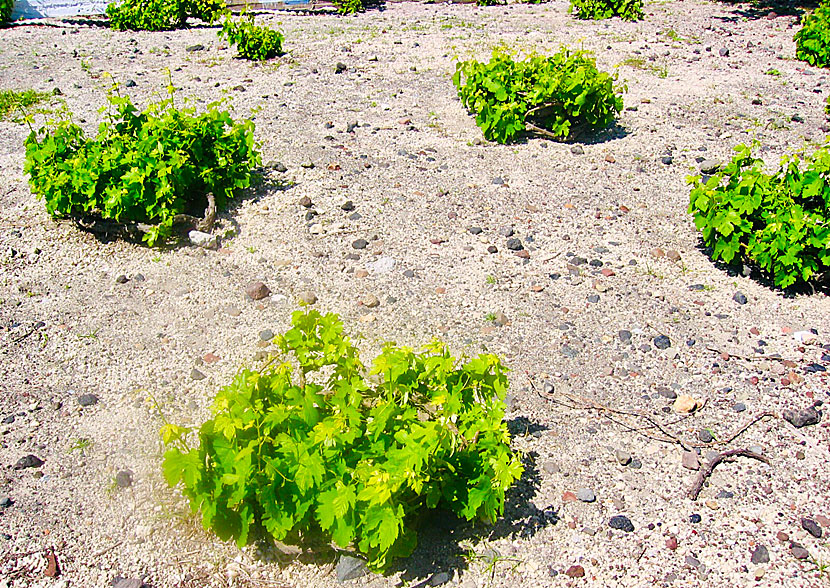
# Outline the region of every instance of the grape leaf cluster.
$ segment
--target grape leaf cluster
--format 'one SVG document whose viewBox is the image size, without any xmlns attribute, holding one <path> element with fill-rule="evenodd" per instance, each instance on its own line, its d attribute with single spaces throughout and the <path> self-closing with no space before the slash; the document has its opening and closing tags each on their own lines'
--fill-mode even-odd
<svg viewBox="0 0 830 588">
<path fill-rule="evenodd" d="M 123 0 L 119 2 L 112 2 L 107 6 L 106 13 L 110 20 L 110 27 L 119 31 L 134 30 L 161 31 L 178 29 L 184 27 L 188 18 L 195 18 L 211 24 L 228 10 L 223 0 Z"/>
<path fill-rule="evenodd" d="M 262 61 L 272 58 L 281 53 L 284 38 L 281 33 L 272 29 L 255 25 L 253 15 L 243 15 L 240 19 L 236 20 L 226 17 L 222 27 L 218 34 L 222 37 L 227 37 L 229 43 L 236 46 L 239 56 L 246 59 Z"/>
<path fill-rule="evenodd" d="M 796 58 L 805 61 L 814 66 L 823 67 L 830 67 L 830 0 L 824 0 L 813 12 L 804 18 L 802 28 L 795 34 L 794 39 L 796 43 Z"/>
<path fill-rule="evenodd" d="M 643 19 L 642 0 L 571 0 L 570 10 L 575 13 L 577 18 L 585 20 L 601 20 L 619 16 L 622 20 L 629 21 L 634 21 Z"/>
<path fill-rule="evenodd" d="M 487 64 L 472 60 L 457 63 L 453 80 L 462 101 L 469 111 L 476 114 L 476 121 L 487 139 L 502 143 L 514 140 L 528 129 L 561 140 L 573 138 L 583 131 L 608 126 L 622 109 L 622 98 L 614 84 L 614 77 L 597 69 L 595 60 L 584 51 L 572 51 L 566 47 L 549 57 L 533 54 L 523 61 L 516 61 L 504 51 L 496 50 Z"/>
<path fill-rule="evenodd" d="M 108 110 L 95 138 L 88 138 L 82 128 L 65 116 L 31 132 L 25 142 L 26 154 L 24 169 L 29 176 L 32 192 L 45 200 L 47 211 L 54 217 L 81 217 L 152 223 L 143 239 L 151 246 L 162 243 L 171 233 L 175 215 L 205 210 L 207 192 L 214 194 L 216 206 L 221 209 L 229 199 L 252 182 L 252 169 L 261 161 L 254 142 L 254 124 L 250 121 L 234 122 L 227 111 L 220 111 L 216 104 L 209 105 L 207 111 L 197 115 L 194 109 L 174 107 L 171 88 L 170 98 L 150 105 L 140 113 L 128 97 L 110 93 Z"/>
<path fill-rule="evenodd" d="M 728 263 L 738 260 L 746 260 L 759 266 L 773 277 L 775 284 L 784 288 L 830 270 L 830 151 L 826 148 L 818 150 L 803 163 L 797 158 L 785 159 L 773 175 L 764 171 L 763 161 L 752 156 L 751 149 L 745 145 L 738 145 L 736 156 L 721 170 L 704 182 L 699 175 L 688 179 L 692 185 L 689 210 L 694 216 L 695 224 L 702 233 L 705 244 L 713 248 L 713 257 Z"/>
<path fill-rule="evenodd" d="M 164 456 L 163 470 L 170 485 L 180 484 L 193 509 L 201 512 L 203 524 L 224 540 L 234 538 L 240 546 L 266 535 L 287 543 L 323 539 L 344 547 L 352 545 L 365 555 L 372 569 L 385 569 L 394 557 L 409 555 L 416 545 L 415 518 L 423 510 L 442 506 L 467 519 L 495 520 L 503 511 L 505 492 L 523 472 L 520 457 L 511 451 L 504 416 L 504 399 L 507 387 L 506 369 L 495 355 L 481 355 L 461 364 L 436 340 L 420 352 L 387 343 L 368 376 L 337 315 L 298 311 L 293 314 L 291 329 L 275 340 L 287 360 L 259 371 L 242 370 L 214 399 L 214 416 L 197 430 L 198 448 L 189 448 L 190 429 L 168 423 L 161 432 L 168 449 Z"/>
</svg>

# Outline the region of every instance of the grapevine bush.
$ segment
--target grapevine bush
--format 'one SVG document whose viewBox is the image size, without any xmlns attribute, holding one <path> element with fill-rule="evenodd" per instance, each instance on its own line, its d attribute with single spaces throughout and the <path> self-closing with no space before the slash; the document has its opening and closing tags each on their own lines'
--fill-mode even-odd
<svg viewBox="0 0 830 588">
<path fill-rule="evenodd" d="M 231 197 L 251 183 L 251 171 L 261 160 L 254 143 L 254 124 L 250 121 L 234 122 L 228 113 L 211 104 L 206 112 L 197 115 L 192 108 L 175 108 L 172 95 L 139 113 L 129 98 L 110 93 L 106 117 L 94 139 L 87 138 L 82 128 L 66 116 L 30 133 L 25 142 L 26 156 L 24 171 L 29 174 L 32 193 L 44 198 L 47 210 L 54 217 L 96 218 L 153 224 L 145 231 L 144 239 L 151 247 L 170 237 L 176 215 L 204 209 L 208 193 L 213 195 L 217 207 L 222 208 Z"/>
<path fill-rule="evenodd" d="M 210 23 L 218 19 L 227 9 L 223 0 L 123 0 L 119 2 L 113 2 L 108 5 L 106 12 L 109 17 L 111 28 L 122 31 L 133 30 L 161 31 L 182 28 L 186 25 L 187 18 L 195 18 Z"/>
<path fill-rule="evenodd" d="M 10 21 L 13 8 L 15 0 L 0 0 L 0 26 Z"/>
<path fill-rule="evenodd" d="M 201 511 L 203 525 L 223 540 L 234 539 L 240 547 L 266 535 L 287 543 L 319 539 L 345 547 L 354 544 L 373 569 L 385 569 L 394 557 L 409 555 L 416 545 L 415 518 L 426 509 L 445 507 L 467 520 L 480 519 L 491 522 L 503 513 L 505 492 L 523 471 L 519 456 L 511 451 L 504 416 L 504 399 L 507 386 L 506 369 L 495 355 L 482 355 L 461 364 L 436 340 L 420 352 L 386 343 L 368 376 L 336 315 L 297 311 L 292 317 L 292 328 L 275 340 L 287 361 L 259 371 L 242 370 L 214 399 L 214 416 L 196 431 L 200 445 L 192 449 L 186 442 L 192 430 L 168 423 L 161 432 L 168 449 L 164 454 L 163 471 L 170 485 L 180 485 L 194 511 Z"/>
<path fill-rule="evenodd" d="M 577 18 L 585 20 L 600 20 L 618 16 L 623 20 L 630 21 L 634 21 L 643 19 L 642 0 L 571 0 L 570 10 L 575 13 Z"/>
<path fill-rule="evenodd" d="M 804 18 L 802 28 L 793 36 L 796 43 L 796 55 L 797 59 L 805 61 L 814 66 L 823 67 L 830 67 L 830 0 L 824 0 L 812 13 Z"/>
<path fill-rule="evenodd" d="M 218 33 L 220 37 L 227 37 L 230 44 L 236 46 L 240 57 L 251 60 L 266 60 L 274 57 L 280 53 L 282 49 L 283 35 L 279 32 L 266 27 L 255 26 L 253 15 L 243 15 L 240 19 L 235 21 L 230 18 L 226 18 L 221 29 Z"/>
<path fill-rule="evenodd" d="M 622 98 L 614 84 L 615 78 L 597 69 L 595 60 L 583 51 L 572 51 L 565 47 L 551 57 L 532 54 L 524 61 L 514 61 L 512 57 L 503 51 L 496 50 L 488 64 L 475 61 L 458 62 L 453 79 L 463 104 L 476 116 L 476 121 L 487 139 L 503 143 L 514 140 L 520 133 L 531 131 L 559 140 L 573 139 L 583 131 L 607 126 L 622 109 Z"/>
<path fill-rule="evenodd" d="M 830 266 L 830 151 L 824 147 L 802 163 L 797 157 L 783 160 L 780 168 L 773 174 L 765 173 L 763 161 L 752 156 L 750 147 L 739 145 L 731 162 L 704 183 L 700 176 L 688 178 L 692 186 L 689 210 L 694 216 L 696 226 L 701 230 L 705 244 L 713 248 L 713 257 L 728 263 L 741 259 L 756 264 L 772 276 L 776 285 L 786 287 L 799 282 L 806 282 L 818 274 L 825 273 Z"/>
<path fill-rule="evenodd" d="M 334 5 L 340 14 L 354 14 L 358 12 L 361 12 L 365 9 L 364 0 L 333 0 Z"/>
</svg>

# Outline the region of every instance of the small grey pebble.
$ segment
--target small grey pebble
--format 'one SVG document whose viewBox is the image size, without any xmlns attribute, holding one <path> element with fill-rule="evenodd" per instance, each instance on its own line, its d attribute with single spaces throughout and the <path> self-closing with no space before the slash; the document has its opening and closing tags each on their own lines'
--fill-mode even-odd
<svg viewBox="0 0 830 588">
<path fill-rule="evenodd" d="M 83 394 L 78 397 L 78 403 L 84 407 L 88 407 L 96 404 L 99 400 L 96 394 L 86 393 L 88 394 Z"/>
<path fill-rule="evenodd" d="M 614 529 L 621 530 L 625 532 L 633 532 L 634 528 L 633 524 L 627 516 L 623 515 L 614 515 L 609 521 L 609 526 Z"/>
<path fill-rule="evenodd" d="M 821 538 L 823 534 L 821 527 L 813 520 L 805 517 L 801 519 L 801 527 L 805 530 L 811 535 L 816 538 Z"/>
<path fill-rule="evenodd" d="M 190 376 L 192 380 L 197 381 L 203 380 L 207 377 L 202 372 L 195 368 L 193 368 L 191 372 Z"/>
<path fill-rule="evenodd" d="M 671 341 L 669 337 L 664 335 L 659 335 L 654 338 L 653 342 L 655 347 L 659 349 L 664 350 L 671 347 Z"/>
<path fill-rule="evenodd" d="M 133 473 L 129 470 L 122 470 L 116 473 L 115 480 L 116 485 L 120 488 L 126 488 L 131 486 L 133 481 Z"/>
<path fill-rule="evenodd" d="M 260 330 L 259 337 L 261 341 L 270 341 L 274 336 L 274 332 L 270 329 L 265 329 L 261 331 Z"/>
<path fill-rule="evenodd" d="M 730 53 L 729 49 L 727 48 L 721 48 L 719 51 L 719 55 L 722 57 L 728 57 Z"/>
<path fill-rule="evenodd" d="M 735 403 L 732 407 L 732 410 L 739 413 L 742 412 L 746 411 L 747 407 L 744 403 L 738 402 L 739 403 Z"/>
<path fill-rule="evenodd" d="M 360 238 L 353 241 L 352 246 L 355 249 L 364 249 L 367 247 L 368 243 L 369 242 L 362 238 Z"/>
<path fill-rule="evenodd" d="M 573 145 L 571 148 L 571 153 L 575 155 L 580 155 L 584 154 L 584 150 L 582 146 L 580 145 Z"/>
<path fill-rule="evenodd" d="M 751 560 L 752 564 L 757 565 L 769 563 L 770 559 L 768 550 L 766 546 L 762 545 L 757 545 L 752 552 L 751 556 Z"/>
<path fill-rule="evenodd" d="M 592 303 L 598 303 L 600 299 L 599 295 L 594 294 L 592 295 L 587 296 L 587 302 Z"/>
<path fill-rule="evenodd" d="M 747 304 L 747 299 L 745 295 L 739 291 L 733 295 L 733 301 L 741 305 L 743 305 Z"/>
<path fill-rule="evenodd" d="M 713 441 L 713 436 L 708 430 L 704 429 L 698 432 L 698 437 L 701 442 L 705 443 L 709 443 Z"/>
<path fill-rule="evenodd" d="M 596 501 L 596 496 L 592 489 L 586 488 L 581 488 L 577 490 L 576 495 L 580 501 L 588 503 L 592 503 Z"/>
<path fill-rule="evenodd" d="M 11 498 L 7 496 L 4 496 L 0 497 L 0 508 L 7 508 L 13 505 L 13 502 Z"/>
</svg>

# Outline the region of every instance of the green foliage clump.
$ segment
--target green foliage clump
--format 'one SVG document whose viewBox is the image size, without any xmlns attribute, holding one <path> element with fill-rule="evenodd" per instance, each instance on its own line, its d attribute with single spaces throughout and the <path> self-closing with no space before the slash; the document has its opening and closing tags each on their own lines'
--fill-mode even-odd
<svg viewBox="0 0 830 588">
<path fill-rule="evenodd" d="M 793 36 L 796 43 L 796 58 L 805 61 L 814 66 L 823 67 L 830 67 L 830 1 L 825 0 L 809 15 L 804 18 L 802 28 Z"/>
<path fill-rule="evenodd" d="M 213 193 L 217 207 L 222 208 L 228 199 L 251 184 L 251 171 L 260 161 L 253 139 L 254 126 L 251 121 L 234 122 L 228 113 L 211 104 L 206 112 L 197 115 L 194 109 L 174 107 L 171 88 L 171 98 L 151 105 L 140 113 L 128 98 L 110 94 L 105 120 L 101 123 L 96 139 L 87 138 L 82 128 L 72 122 L 71 117 L 65 116 L 30 134 L 25 142 L 26 156 L 24 171 L 29 174 L 32 193 L 44 198 L 47 210 L 54 217 L 96 218 L 153 224 L 143 236 L 150 247 L 163 241 L 171 234 L 175 215 L 205 209 L 207 193 Z"/>
<path fill-rule="evenodd" d="M 221 0 L 123 0 L 119 2 L 113 2 L 108 5 L 106 12 L 110 20 L 111 28 L 122 31 L 129 30 L 163 31 L 183 28 L 186 24 L 187 18 L 195 18 L 211 24 L 227 11 L 225 3 Z"/>
<path fill-rule="evenodd" d="M 240 57 L 251 60 L 266 60 L 274 57 L 281 53 L 284 38 L 281 33 L 267 27 L 254 26 L 254 19 L 253 15 L 244 16 L 235 21 L 230 18 L 226 18 L 221 29 L 218 33 L 220 37 L 226 37 L 229 43 L 236 46 Z"/>
<path fill-rule="evenodd" d="M 476 0 L 476 4 L 479 6 L 497 6 L 506 4 L 506 0 Z"/>
<path fill-rule="evenodd" d="M 362 12 L 365 8 L 363 0 L 332 0 L 335 6 L 340 14 L 354 14 L 358 12 Z"/>
<path fill-rule="evenodd" d="M 16 110 L 22 110 L 51 99 L 55 93 L 45 93 L 30 89 L 24 91 L 4 90 L 0 90 L 0 120 L 4 120 Z"/>
<path fill-rule="evenodd" d="M 607 126 L 622 109 L 622 99 L 614 85 L 615 78 L 597 69 L 595 60 L 588 53 L 564 48 L 550 58 L 533 54 L 524 61 L 515 61 L 506 52 L 495 50 L 489 64 L 472 61 L 458 62 L 453 79 L 463 104 L 476 116 L 476 121 L 487 139 L 503 143 L 513 140 L 521 133 L 528 130 L 560 140 L 572 139 L 583 131 Z"/>
<path fill-rule="evenodd" d="M 634 21 L 643 19 L 642 0 L 571 0 L 570 10 L 575 12 L 577 18 L 585 20 L 600 20 L 618 16 L 623 20 L 630 21 Z"/>
<path fill-rule="evenodd" d="M 258 372 L 243 370 L 215 396 L 214 417 L 198 428 L 199 448 L 190 448 L 185 441 L 191 429 L 169 424 L 162 428 L 163 441 L 171 447 L 164 454 L 164 475 L 171 485 L 180 484 L 194 511 L 200 510 L 205 528 L 213 529 L 221 540 L 235 539 L 240 547 L 267 535 L 284 542 L 332 541 L 342 547 L 355 545 L 373 569 L 385 569 L 394 558 L 409 555 L 416 545 L 415 518 L 426 509 L 443 507 L 468 520 L 477 519 L 492 522 L 503 513 L 505 492 L 524 471 L 519 456 L 511 451 L 504 416 L 507 384 L 506 369 L 495 355 L 482 355 L 461 364 L 436 340 L 419 353 L 387 342 L 367 378 L 357 350 L 343 334 L 337 315 L 297 311 L 292 318 L 292 328 L 275 340 L 287 361 Z"/>
<path fill-rule="evenodd" d="M 713 257 L 728 263 L 741 259 L 756 264 L 772 276 L 776 285 L 786 287 L 798 282 L 806 282 L 816 275 L 826 272 L 830 266 L 830 151 L 826 148 L 819 150 L 802 165 L 797 157 L 785 159 L 774 174 L 764 172 L 763 161 L 752 156 L 750 147 L 739 145 L 731 162 L 704 183 L 699 175 L 688 179 L 692 186 L 689 210 L 694 216 L 696 226 L 701 230 L 705 244 L 713 248 Z"/>
<path fill-rule="evenodd" d="M 15 0 L 0 0 L 0 25 L 8 22 L 11 18 L 12 13 Z"/>
</svg>

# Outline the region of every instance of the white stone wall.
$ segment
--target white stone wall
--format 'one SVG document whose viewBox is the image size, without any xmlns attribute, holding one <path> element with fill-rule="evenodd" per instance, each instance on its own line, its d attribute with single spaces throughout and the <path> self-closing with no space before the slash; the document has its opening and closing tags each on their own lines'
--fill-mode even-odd
<svg viewBox="0 0 830 588">
<path fill-rule="evenodd" d="M 12 20 L 48 17 L 60 17 L 103 14 L 109 2 L 105 0 L 16 0 L 12 14 Z"/>
</svg>

